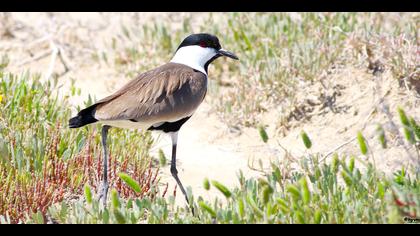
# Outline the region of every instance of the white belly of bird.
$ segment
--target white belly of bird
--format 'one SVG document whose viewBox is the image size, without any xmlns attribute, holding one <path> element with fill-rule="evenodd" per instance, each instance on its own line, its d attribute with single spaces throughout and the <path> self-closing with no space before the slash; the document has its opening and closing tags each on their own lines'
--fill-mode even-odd
<svg viewBox="0 0 420 236">
<path fill-rule="evenodd" d="M 136 122 L 131 121 L 127 120 L 102 120 L 104 121 L 99 121 L 100 123 L 114 127 L 129 129 L 137 129 L 146 130 L 153 125 L 152 123 Z"/>
<path fill-rule="evenodd" d="M 169 119 L 161 122 L 135 122 L 128 120 L 100 120 L 99 122 L 104 125 L 108 125 L 114 127 L 129 129 L 137 129 L 146 130 L 152 126 L 157 127 L 161 125 L 165 122 L 175 122 L 186 117 L 192 116 L 194 112 L 195 111 L 192 111 L 185 116 L 183 117 L 174 117 L 173 119 Z"/>
</svg>

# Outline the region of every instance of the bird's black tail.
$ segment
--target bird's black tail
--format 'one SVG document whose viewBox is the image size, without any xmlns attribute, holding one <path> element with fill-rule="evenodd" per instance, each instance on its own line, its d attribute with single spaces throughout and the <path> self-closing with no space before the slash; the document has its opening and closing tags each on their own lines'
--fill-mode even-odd
<svg viewBox="0 0 420 236">
<path fill-rule="evenodd" d="M 94 104 L 96 105 L 93 105 L 80 111 L 77 116 L 74 117 L 69 120 L 69 127 L 72 128 L 78 128 L 84 126 L 88 124 L 94 123 L 98 121 L 95 117 L 94 119 L 94 113 L 95 109 L 98 104 Z"/>
</svg>

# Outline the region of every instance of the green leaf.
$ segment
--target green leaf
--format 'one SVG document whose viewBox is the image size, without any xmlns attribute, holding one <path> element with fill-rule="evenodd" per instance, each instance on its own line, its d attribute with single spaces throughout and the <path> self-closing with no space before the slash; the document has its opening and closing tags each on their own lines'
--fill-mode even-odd
<svg viewBox="0 0 420 236">
<path fill-rule="evenodd" d="M 281 211 L 285 214 L 289 212 L 290 211 L 289 206 L 283 199 L 279 198 L 278 197 L 277 202 L 279 205 Z"/>
<path fill-rule="evenodd" d="M 258 184 L 263 187 L 264 186 L 266 186 L 270 184 L 267 182 L 268 181 L 262 178 L 259 178 L 258 180 Z"/>
<path fill-rule="evenodd" d="M 104 209 L 104 211 L 102 215 L 102 220 L 104 224 L 108 224 L 109 222 L 109 213 L 108 209 Z"/>
<path fill-rule="evenodd" d="M 259 133 L 261 138 L 264 143 L 267 143 L 268 139 L 268 136 L 266 132 L 264 127 L 262 125 L 258 127 Z"/>
<path fill-rule="evenodd" d="M 368 154 L 367 153 L 367 147 L 365 139 L 360 131 L 358 131 L 357 136 L 357 138 L 361 152 L 364 155 Z"/>
<path fill-rule="evenodd" d="M 129 209 L 133 207 L 133 201 L 131 198 L 127 201 L 126 208 Z"/>
<path fill-rule="evenodd" d="M 84 188 L 85 196 L 87 203 L 90 204 L 92 203 L 92 195 L 90 187 L 86 184 Z"/>
<path fill-rule="evenodd" d="M 245 30 L 241 30 L 242 37 L 245 42 L 247 46 L 247 50 L 252 50 L 252 45 L 250 41 L 246 35 L 244 31 Z"/>
<path fill-rule="evenodd" d="M 315 211 L 314 218 L 314 222 L 315 224 L 319 224 L 321 223 L 322 215 L 321 211 L 319 209 Z"/>
<path fill-rule="evenodd" d="M 406 126 L 410 126 L 409 120 L 408 119 L 406 115 L 404 110 L 400 107 L 396 108 L 398 109 L 399 116 L 402 124 Z"/>
<path fill-rule="evenodd" d="M 159 149 L 158 156 L 159 154 L 159 162 L 161 166 L 166 166 L 166 158 L 164 153 L 162 149 Z"/>
<path fill-rule="evenodd" d="M 263 203 L 266 204 L 269 202 L 270 195 L 273 193 L 273 188 L 271 186 L 267 185 L 263 187 L 262 196 Z"/>
<path fill-rule="evenodd" d="M 238 211 L 240 216 L 243 217 L 244 217 L 245 213 L 244 208 L 244 203 L 242 198 L 239 198 L 238 201 Z"/>
<path fill-rule="evenodd" d="M 384 130 L 382 126 L 378 124 L 377 128 L 376 130 L 378 134 L 378 138 L 381 145 L 383 149 L 386 149 L 387 148 L 387 144 L 385 136 L 385 134 Z"/>
<path fill-rule="evenodd" d="M 210 184 L 208 178 L 205 178 L 203 182 L 203 186 L 205 190 L 209 190 L 210 188 Z"/>
<path fill-rule="evenodd" d="M 342 171 L 342 176 L 347 186 L 351 186 L 353 182 L 352 178 L 346 173 L 348 172 Z"/>
<path fill-rule="evenodd" d="M 141 188 L 137 181 L 136 181 L 130 177 L 130 176 L 125 173 L 121 172 L 120 174 L 119 172 L 119 177 L 132 189 L 137 193 L 139 193 L 141 192 Z"/>
<path fill-rule="evenodd" d="M 68 212 L 68 208 L 67 204 L 63 201 L 61 205 L 61 207 L 59 215 L 61 221 L 64 222 L 66 221 L 64 220 L 68 217 L 66 217 Z"/>
<path fill-rule="evenodd" d="M 111 194 L 111 198 L 112 204 L 114 208 L 118 208 L 120 207 L 120 203 L 117 190 L 113 189 L 112 188 Z"/>
<path fill-rule="evenodd" d="M 201 208 L 205 211 L 209 213 L 212 217 L 212 218 L 216 218 L 216 212 L 209 206 L 202 201 L 199 201 L 198 203 Z"/>
<path fill-rule="evenodd" d="M 300 211 L 298 211 L 296 212 L 297 222 L 301 224 L 305 224 L 305 221 L 303 213 Z"/>
<path fill-rule="evenodd" d="M 416 122 L 412 116 L 410 119 L 410 123 L 415 135 L 416 136 L 419 141 L 420 139 L 420 127 Z"/>
<path fill-rule="evenodd" d="M 401 170 L 396 172 L 395 174 L 394 172 L 394 182 L 400 185 L 404 185 L 405 182 L 406 172 L 404 167 L 403 166 Z"/>
<path fill-rule="evenodd" d="M 398 111 L 401 123 L 402 123 L 404 127 L 403 128 L 405 137 L 407 140 L 408 141 L 413 144 L 415 143 L 415 141 L 413 129 L 409 121 L 409 120 L 406 115 L 405 111 L 400 107 L 398 107 Z"/>
<path fill-rule="evenodd" d="M 403 128 L 405 137 L 407 140 L 408 141 L 413 144 L 415 143 L 415 142 L 414 138 L 413 133 L 409 128 L 405 127 Z"/>
<path fill-rule="evenodd" d="M 45 224 L 43 215 L 42 214 L 39 210 L 37 213 L 34 213 L 32 218 L 34 219 L 36 224 Z"/>
<path fill-rule="evenodd" d="M 378 182 L 377 187 L 377 194 L 380 199 L 384 199 L 385 194 L 385 190 L 384 185 L 380 182 Z"/>
<path fill-rule="evenodd" d="M 302 177 L 299 181 L 300 187 L 301 185 L 302 193 L 302 198 L 304 203 L 307 204 L 309 203 L 311 198 L 311 194 L 308 187 L 307 181 L 305 177 Z"/>
<path fill-rule="evenodd" d="M 277 166 L 273 165 L 272 166 L 274 170 L 272 173 L 272 175 L 274 178 L 274 180 L 280 183 L 281 182 L 281 178 L 282 178 L 280 170 Z"/>
<path fill-rule="evenodd" d="M 349 165 L 349 169 L 352 174 L 354 169 L 355 163 L 355 158 L 352 156 L 350 159 Z"/>
<path fill-rule="evenodd" d="M 80 135 L 80 139 L 77 145 L 76 153 L 80 152 L 85 144 L 85 137 L 81 136 Z"/>
<path fill-rule="evenodd" d="M 222 192 L 225 197 L 228 198 L 231 196 L 231 192 L 228 189 L 228 188 L 224 186 L 224 185 L 217 181 L 213 180 L 212 182 L 213 186 L 214 186 L 221 192 Z"/>
<path fill-rule="evenodd" d="M 292 194 L 292 196 L 293 196 L 298 199 L 299 197 L 300 199 L 301 194 L 299 190 L 295 185 L 289 184 L 286 189 L 287 189 L 288 192 Z"/>
<path fill-rule="evenodd" d="M 301 131 L 301 136 L 304 144 L 307 149 L 310 149 L 312 145 L 312 143 L 310 139 L 305 131 Z"/>
<path fill-rule="evenodd" d="M 331 168 L 332 172 L 336 174 L 338 172 L 339 166 L 339 160 L 338 155 L 339 154 L 335 153 L 334 152 L 332 161 L 331 166 Z"/>
<path fill-rule="evenodd" d="M 261 210 L 257 205 L 253 199 L 248 195 L 246 199 L 248 203 L 251 207 L 253 211 L 253 213 L 257 215 L 258 217 L 262 217 L 264 214 L 262 210 L 261 212 Z"/>
<path fill-rule="evenodd" d="M 126 222 L 125 218 L 124 217 L 121 212 L 117 209 L 113 209 L 115 210 L 113 212 L 115 217 L 118 224 L 125 224 Z"/>
</svg>

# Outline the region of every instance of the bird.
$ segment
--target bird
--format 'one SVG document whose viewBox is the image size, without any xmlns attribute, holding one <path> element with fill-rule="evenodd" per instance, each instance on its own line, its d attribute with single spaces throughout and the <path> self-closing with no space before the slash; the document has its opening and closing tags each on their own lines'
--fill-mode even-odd
<svg viewBox="0 0 420 236">
<path fill-rule="evenodd" d="M 91 124 L 98 123 L 102 124 L 101 135 L 102 148 L 104 158 L 103 165 L 102 187 L 99 194 L 99 199 L 105 208 L 108 190 L 107 165 L 108 155 L 107 140 L 108 132 L 111 127 L 130 129 L 135 129 L 155 131 L 160 131 L 171 136 L 172 150 L 170 171 L 189 205 L 187 194 L 178 176 L 176 161 L 178 133 L 183 124 L 189 120 L 204 99 L 207 92 L 208 80 L 208 66 L 219 57 L 225 57 L 240 60 L 235 54 L 222 48 L 218 38 L 214 35 L 207 33 L 188 34 L 179 45 L 170 61 L 160 66 L 140 74 L 112 94 L 79 111 L 76 116 L 69 120 L 69 128 L 79 128 Z"/>
</svg>

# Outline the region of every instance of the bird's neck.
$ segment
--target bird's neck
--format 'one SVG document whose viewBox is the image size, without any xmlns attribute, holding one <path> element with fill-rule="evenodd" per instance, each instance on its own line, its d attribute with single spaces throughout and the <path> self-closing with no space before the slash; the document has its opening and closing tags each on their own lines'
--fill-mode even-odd
<svg viewBox="0 0 420 236">
<path fill-rule="evenodd" d="M 208 63 L 216 54 L 215 50 L 211 48 L 203 48 L 199 46 L 185 46 L 187 47 L 183 47 L 179 48 L 170 62 L 182 64 L 186 65 L 205 74 L 207 77 L 207 71 L 206 69 L 208 65 Z"/>
</svg>

